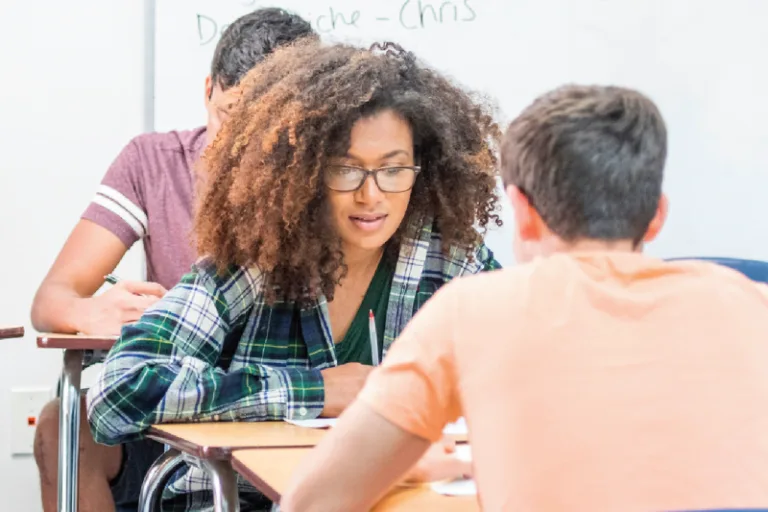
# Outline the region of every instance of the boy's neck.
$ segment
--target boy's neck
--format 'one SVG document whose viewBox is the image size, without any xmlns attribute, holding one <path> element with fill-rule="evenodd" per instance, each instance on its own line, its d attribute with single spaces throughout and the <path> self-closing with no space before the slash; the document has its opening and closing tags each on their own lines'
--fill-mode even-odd
<svg viewBox="0 0 768 512">
<path fill-rule="evenodd" d="M 630 240 L 607 241 L 603 240 L 585 239 L 573 242 L 567 242 L 555 236 L 550 236 L 546 241 L 542 241 L 542 254 L 569 253 L 585 253 L 604 252 L 627 253 L 640 253 L 643 249 L 643 243 L 637 244 Z"/>
<path fill-rule="evenodd" d="M 584 240 L 568 244 L 564 243 L 559 249 L 558 247 L 559 252 L 625 252 L 629 253 L 642 252 L 642 244 L 636 244 L 630 240 L 611 241 L 593 240 Z"/>
</svg>

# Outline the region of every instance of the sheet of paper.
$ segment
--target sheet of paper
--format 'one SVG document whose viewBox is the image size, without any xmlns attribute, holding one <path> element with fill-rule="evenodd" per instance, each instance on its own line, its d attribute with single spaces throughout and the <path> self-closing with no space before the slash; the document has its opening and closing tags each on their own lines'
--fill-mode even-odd
<svg viewBox="0 0 768 512">
<path fill-rule="evenodd" d="M 301 427 L 310 428 L 317 428 L 321 429 L 326 428 L 330 428 L 334 426 L 337 420 L 336 418 L 316 418 L 318 419 L 302 420 L 284 420 L 287 422 Z"/>
<path fill-rule="evenodd" d="M 455 450 L 454 455 L 461 460 L 468 462 L 472 462 L 471 446 L 467 444 L 457 444 Z"/>
<path fill-rule="evenodd" d="M 432 490 L 442 495 L 453 496 L 471 496 L 477 494 L 476 484 L 473 479 L 459 479 L 459 480 L 435 482 L 431 484 Z M 455 456 L 460 459 L 467 461 L 472 461 L 471 448 L 469 445 L 460 445 L 456 446 Z"/>
<path fill-rule="evenodd" d="M 456 422 L 447 424 L 444 429 L 443 433 L 447 435 L 468 435 L 467 425 L 465 419 L 462 417 L 457 420 Z"/>
<path fill-rule="evenodd" d="M 477 494 L 477 490 L 476 485 L 473 479 L 462 479 L 453 481 L 432 483 L 431 486 L 432 490 L 442 495 L 451 496 L 472 496 Z"/>
</svg>

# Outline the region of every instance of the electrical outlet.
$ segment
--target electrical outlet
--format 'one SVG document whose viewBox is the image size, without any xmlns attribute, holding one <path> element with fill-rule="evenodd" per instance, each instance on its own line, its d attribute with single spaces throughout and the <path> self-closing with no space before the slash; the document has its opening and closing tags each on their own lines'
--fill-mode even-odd
<svg viewBox="0 0 768 512">
<path fill-rule="evenodd" d="M 52 388 L 12 388 L 11 393 L 11 455 L 28 455 L 33 453 L 34 434 L 37 426 L 39 415 L 46 403 L 52 399 Z"/>
</svg>

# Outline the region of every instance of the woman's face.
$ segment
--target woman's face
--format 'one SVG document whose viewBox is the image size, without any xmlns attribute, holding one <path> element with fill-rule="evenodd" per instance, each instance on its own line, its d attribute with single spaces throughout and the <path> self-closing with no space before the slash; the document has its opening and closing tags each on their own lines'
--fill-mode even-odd
<svg viewBox="0 0 768 512">
<path fill-rule="evenodd" d="M 404 218 L 410 199 L 412 186 L 415 179 L 413 137 L 410 125 L 392 110 L 384 110 L 369 117 L 361 119 L 353 125 L 350 136 L 350 146 L 346 155 L 333 159 L 324 171 L 324 182 L 327 187 L 332 220 L 341 238 L 343 251 L 348 255 L 350 251 L 380 249 L 394 235 Z M 377 174 L 378 186 L 372 175 L 364 176 L 360 169 L 370 170 L 385 169 Z"/>
</svg>

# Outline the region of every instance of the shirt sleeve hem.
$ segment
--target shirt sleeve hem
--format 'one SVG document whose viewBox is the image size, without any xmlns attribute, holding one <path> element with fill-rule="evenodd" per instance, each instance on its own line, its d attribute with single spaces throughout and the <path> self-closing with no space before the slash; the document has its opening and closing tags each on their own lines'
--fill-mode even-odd
<svg viewBox="0 0 768 512">
<path fill-rule="evenodd" d="M 114 234 L 128 249 L 141 238 L 134 230 L 117 215 L 97 204 L 91 203 L 81 217 L 81 219 L 92 222 L 100 226 Z"/>
<path fill-rule="evenodd" d="M 395 414 L 392 407 L 387 404 L 373 393 L 368 393 L 364 391 L 356 398 L 376 413 L 403 431 L 434 443 L 442 439 L 443 434 L 441 429 L 436 432 L 433 432 L 422 426 L 418 426 L 408 421 L 401 415 Z"/>
</svg>

